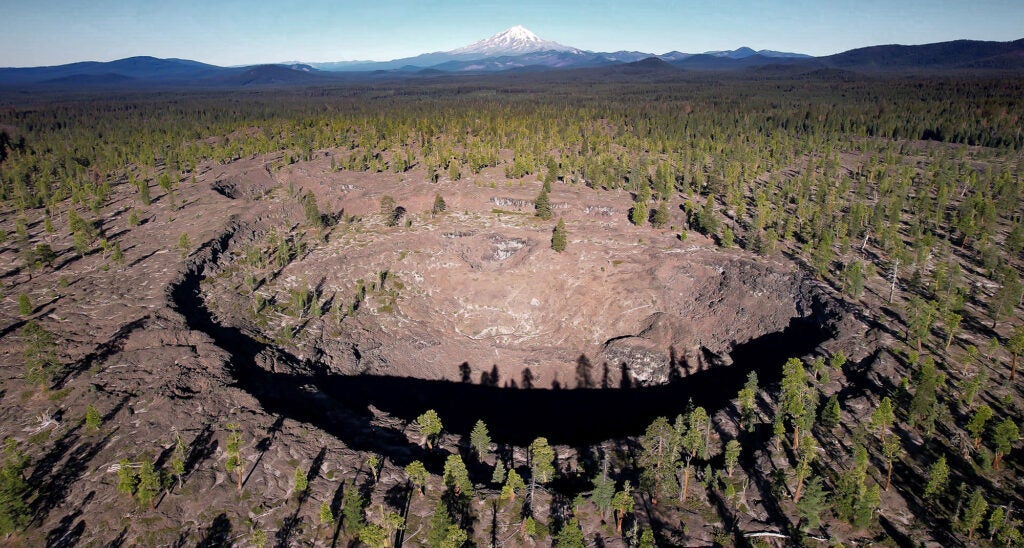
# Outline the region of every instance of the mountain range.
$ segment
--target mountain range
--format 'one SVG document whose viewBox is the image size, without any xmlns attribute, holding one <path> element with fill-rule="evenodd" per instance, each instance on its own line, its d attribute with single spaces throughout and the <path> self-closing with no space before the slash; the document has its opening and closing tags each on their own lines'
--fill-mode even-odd
<svg viewBox="0 0 1024 548">
<path fill-rule="evenodd" d="M 623 75 L 633 69 L 619 70 L 613 67 L 631 65 L 642 72 L 729 71 L 762 69 L 760 74 L 773 71 L 786 74 L 809 73 L 828 73 L 958 70 L 1024 72 L 1024 39 L 1011 42 L 997 42 L 962 40 L 914 46 L 884 45 L 856 49 L 824 57 L 743 47 L 733 50 L 712 51 L 696 54 L 675 51 L 659 54 L 634 51 L 592 52 L 543 39 L 522 26 L 515 26 L 490 37 L 457 49 L 382 62 L 354 61 L 323 63 L 286 63 L 237 67 L 221 67 L 190 60 L 135 57 L 108 62 L 82 62 L 50 67 L 0 68 L 0 89 L 53 88 L 67 89 L 90 88 L 130 88 L 281 86 L 396 78 L 434 77 L 448 74 L 557 71 L 563 69 L 611 69 L 610 74 Z"/>
</svg>

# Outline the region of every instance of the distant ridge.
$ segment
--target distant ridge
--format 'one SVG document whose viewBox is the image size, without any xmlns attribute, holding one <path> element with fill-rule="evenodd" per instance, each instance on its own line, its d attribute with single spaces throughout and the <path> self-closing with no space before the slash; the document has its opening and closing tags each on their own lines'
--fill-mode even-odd
<svg viewBox="0 0 1024 548">
<path fill-rule="evenodd" d="M 1024 38 L 1011 42 L 1002 42 L 961 40 L 913 46 L 897 45 L 882 45 L 855 49 L 818 59 L 830 67 L 858 70 L 942 69 L 994 68 L 999 69 L 1024 69 Z"/>
<path fill-rule="evenodd" d="M 913 46 L 887 45 L 860 48 L 824 57 L 812 57 L 764 50 L 756 51 L 749 47 L 693 55 L 676 51 L 655 55 L 634 51 L 590 52 L 544 40 L 522 27 L 513 28 L 456 51 L 463 53 L 438 52 L 382 63 L 352 65 L 345 71 L 324 71 L 311 64 L 296 63 L 231 67 L 221 67 L 184 59 L 162 59 L 146 56 L 134 57 L 108 62 L 82 62 L 50 67 L 0 68 L 0 89 L 161 88 L 188 87 L 211 88 L 304 85 L 336 82 L 386 80 L 449 74 L 533 73 L 620 66 L 606 74 L 621 79 L 633 75 L 639 78 L 675 78 L 681 71 L 746 71 L 750 77 L 796 77 L 825 79 L 851 79 L 862 73 L 885 72 L 987 71 L 1024 73 L 1024 39 L 1008 42 L 962 40 Z M 577 73 L 567 77 L 573 79 L 585 76 Z"/>
</svg>

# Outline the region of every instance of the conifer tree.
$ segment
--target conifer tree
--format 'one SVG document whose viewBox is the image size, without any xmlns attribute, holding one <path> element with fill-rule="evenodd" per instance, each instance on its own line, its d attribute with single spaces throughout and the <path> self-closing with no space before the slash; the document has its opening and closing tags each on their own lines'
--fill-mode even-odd
<svg viewBox="0 0 1024 548">
<path fill-rule="evenodd" d="M 140 503 L 149 506 L 151 510 L 154 509 L 154 504 L 161 487 L 161 473 L 155 469 L 153 462 L 147 458 L 142 461 L 138 476 L 138 483 L 136 493 Z"/>
<path fill-rule="evenodd" d="M 441 420 L 436 411 L 430 409 L 417 417 L 416 422 L 423 439 L 423 443 L 429 449 L 433 448 L 433 445 L 443 429 Z"/>
<path fill-rule="evenodd" d="M 405 470 L 410 486 L 422 493 L 425 487 L 429 474 L 422 462 L 416 460 L 406 465 Z"/>
<path fill-rule="evenodd" d="M 102 424 L 102 418 L 96 408 L 92 404 L 88 404 L 86 408 L 85 419 L 85 426 L 87 431 L 94 432 L 98 431 Z"/>
<path fill-rule="evenodd" d="M 1020 437 L 1019 428 L 1012 418 L 1007 417 L 996 426 L 993 432 L 993 443 L 995 452 L 995 456 L 993 462 L 993 468 L 998 470 L 1003 457 L 1011 451 L 1014 445 Z"/>
<path fill-rule="evenodd" d="M 471 432 L 470 437 L 471 445 L 477 455 L 477 459 L 482 459 L 489 453 L 491 440 L 486 424 L 482 420 L 478 420 L 475 424 Z"/>
<path fill-rule="evenodd" d="M 443 476 L 443 481 L 446 487 L 452 490 L 457 495 L 471 496 L 473 493 L 473 485 L 469 478 L 468 471 L 462 458 L 457 454 L 452 454 L 447 457 L 444 467 Z"/>
<path fill-rule="evenodd" d="M 118 492 L 130 496 L 134 496 L 138 482 L 138 478 L 133 468 L 133 464 L 126 458 L 119 460 L 118 477 Z"/>
<path fill-rule="evenodd" d="M 442 196 L 438 192 L 435 196 L 432 208 L 432 214 L 437 215 L 442 213 L 447 210 L 447 205 L 445 201 Z"/>
<path fill-rule="evenodd" d="M 630 482 L 626 480 L 622 490 L 615 493 L 611 506 L 616 513 L 616 528 L 617 532 L 621 533 L 625 515 L 633 511 L 635 503 Z"/>
<path fill-rule="evenodd" d="M 17 441 L 8 438 L 4 444 L 3 459 L 0 463 L 0 535 L 5 536 L 27 526 L 32 515 L 30 506 L 26 503 L 31 491 L 29 485 L 24 476 L 24 471 L 28 464 L 28 460 L 17 447 Z"/>
<path fill-rule="evenodd" d="M 968 541 L 971 541 L 975 532 L 981 525 L 987 511 L 988 504 L 980 488 L 976 488 L 973 492 L 964 511 L 961 521 L 961 526 L 968 534 Z"/>
<path fill-rule="evenodd" d="M 560 219 L 553 230 L 551 244 L 552 249 L 557 252 L 561 252 L 566 249 L 567 241 L 564 220 Z"/>
<path fill-rule="evenodd" d="M 171 460 L 171 469 L 177 480 L 180 489 L 183 485 L 183 480 L 186 470 L 186 465 L 187 449 L 183 439 L 177 434 L 175 448 Z"/>
<path fill-rule="evenodd" d="M 1024 325 L 1020 325 L 1015 328 L 1012 335 L 1008 340 L 1006 346 L 1007 350 L 1011 355 L 1011 366 L 1010 381 L 1014 380 L 1019 356 L 1024 354 Z"/>
<path fill-rule="evenodd" d="M 516 493 L 522 491 L 526 486 L 524 481 L 514 468 L 510 468 L 506 475 L 504 484 L 501 493 L 501 498 L 511 502 L 515 500 L 516 496 Z"/>
<path fill-rule="evenodd" d="M 226 447 L 227 460 L 225 462 L 225 467 L 229 473 L 235 473 L 237 480 L 237 488 L 240 493 L 242 489 L 242 481 L 244 469 L 244 461 L 241 456 L 241 447 L 243 440 L 240 430 L 240 426 L 236 423 L 228 423 L 227 428 L 229 433 L 227 438 Z"/>
<path fill-rule="evenodd" d="M 945 456 L 942 456 L 930 467 L 926 485 L 923 492 L 924 498 L 928 499 L 932 499 L 942 494 L 945 490 L 947 486 L 949 477 L 949 468 Z"/>
<path fill-rule="evenodd" d="M 534 202 L 535 212 L 536 216 L 543 220 L 549 220 L 552 216 L 552 209 L 547 190 L 542 188 L 541 192 L 539 193 Z"/>
</svg>

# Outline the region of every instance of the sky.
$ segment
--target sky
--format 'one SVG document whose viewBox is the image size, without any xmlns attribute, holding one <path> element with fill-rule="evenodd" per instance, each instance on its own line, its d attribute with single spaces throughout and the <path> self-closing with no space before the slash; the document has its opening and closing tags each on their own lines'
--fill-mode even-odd
<svg viewBox="0 0 1024 548">
<path fill-rule="evenodd" d="M 199 0 L 0 0 L 0 67 L 55 65 L 79 61 L 106 61 L 139 55 L 190 59 L 225 66 L 292 61 L 388 60 L 453 49 L 480 40 L 519 23 L 545 39 L 591 51 L 631 50 L 658 54 L 674 50 L 690 53 L 748 47 L 822 55 L 878 44 L 917 44 L 963 39 L 1007 41 L 1024 38 L 1024 0 L 675 0 L 502 0 L 307 0 L 283 1 Z"/>
</svg>

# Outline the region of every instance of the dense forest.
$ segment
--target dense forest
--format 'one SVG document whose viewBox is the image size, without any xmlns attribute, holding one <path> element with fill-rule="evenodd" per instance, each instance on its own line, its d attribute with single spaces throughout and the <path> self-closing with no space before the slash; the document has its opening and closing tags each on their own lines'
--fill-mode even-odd
<svg viewBox="0 0 1024 548">
<path fill-rule="evenodd" d="M 852 77 L 827 74 L 793 79 L 690 76 L 670 82 L 559 82 L 468 77 L 433 81 L 243 92 L 133 93 L 118 97 L 0 96 L 0 251 L 5 260 L 0 294 L 24 320 L 3 325 L 4 345 L 14 346 L 24 386 L 57 392 L 68 374 L 54 340 L 64 340 L 59 323 L 40 316 L 17 281 L 54 267 L 56 254 L 100 255 L 116 267 L 123 259 L 120 242 L 105 220 L 113 209 L 130 213 L 137 227 L 159 192 L 171 213 L 184 205 L 201 166 L 272 155 L 271 171 L 306 162 L 329 149 L 332 172 L 421 173 L 430 181 L 455 181 L 496 168 L 508 179 L 542 183 L 540 197 L 561 184 L 600 193 L 626 189 L 633 198 L 630 223 L 676 234 L 701 233 L 721 247 L 794 262 L 868 320 L 890 328 L 893 343 L 883 350 L 896 365 L 883 386 L 859 381 L 872 376 L 840 353 L 786 361 L 779 383 L 761 386 L 754 373 L 729 405 L 742 429 L 730 439 L 711 437 L 713 409 L 689 406 L 591 459 L 586 474 L 555 469 L 556 451 L 541 437 L 525 449 L 525 466 L 489 438 L 485 423 L 459 434 L 469 441 L 465 454 L 434 455 L 444 471 L 415 460 L 403 467 L 408 490 L 394 507 L 371 507 L 354 486 L 318 508 L 319 525 L 343 522 L 344 538 L 383 547 L 413 528 L 400 511 L 414 500 L 435 508 L 418 541 L 436 547 L 495 541 L 490 514 L 477 509 L 484 500 L 510 524 L 511 544 L 541 540 L 560 546 L 587 546 L 597 527 L 631 546 L 672 545 L 686 540 L 688 522 L 723 523 L 713 541 L 722 545 L 776 543 L 779 537 L 803 544 L 863 542 L 1024 545 L 1018 483 L 1024 462 L 1016 449 L 1024 402 L 1015 374 L 1024 346 L 1022 270 L 1024 266 L 1024 80 L 981 76 Z M 0 474 L 0 533 L 33 540 L 51 497 L 37 467 L 51 440 L 9 436 Z M 156 471 L 149 456 L 137 466 L 124 454 L 117 491 L 143 509 L 182 481 L 188 449 L 179 437 Z M 778 532 L 741 531 L 734 525 L 752 483 L 763 483 L 772 520 L 788 524 Z M 242 453 L 252 449 L 236 424 L 220 424 L 227 469 L 242 494 Z M 925 530 L 908 539 L 881 513 L 896 487 Z M 306 207 L 308 226 L 281 225 L 282 240 L 268 240 L 265 257 L 300 232 L 327 230 L 314 198 L 295 196 Z M 415 424 L 429 455 L 444 428 L 436 414 L 426 408 Z M 164 244 L 185 256 L 204 243 L 184 234 Z M 365 469 L 371 492 L 386 456 L 369 454 Z M 551 506 L 540 520 L 534 490 L 550 489 Z M 311 478 L 296 464 L 294 492 L 305 492 Z M 685 224 L 667 223 L 669 203 L 680 203 Z M 251 536 L 235 542 L 267 543 L 267 532 L 253 524 Z M 82 418 L 88 429 L 103 428 L 95 407 Z M 251 276 L 267 269 L 268 260 L 249 256 Z M 564 223 L 555 228 L 557 252 L 566 248 Z M 438 475 L 443 495 L 424 489 Z M 434 214 L 446 208 L 439 193 Z M 311 310 L 307 294 L 298 309 Z"/>
</svg>

